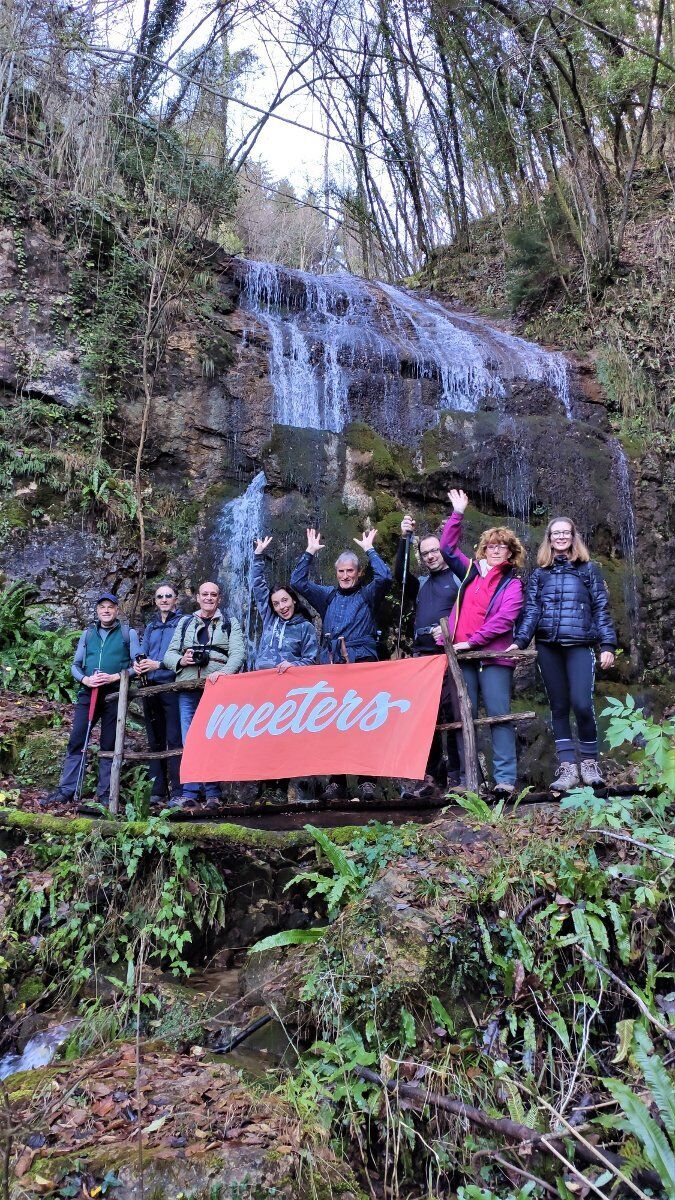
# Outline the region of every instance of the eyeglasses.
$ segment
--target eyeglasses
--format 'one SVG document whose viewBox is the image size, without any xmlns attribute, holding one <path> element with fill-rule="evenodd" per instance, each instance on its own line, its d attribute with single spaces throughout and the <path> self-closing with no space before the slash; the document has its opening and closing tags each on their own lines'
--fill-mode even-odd
<svg viewBox="0 0 675 1200">
<path fill-rule="evenodd" d="M 173 599 L 176 593 L 157 593 L 154 598 L 158 600 L 161 599 Z"/>
<path fill-rule="evenodd" d="M 420 558 L 426 558 L 436 554 L 440 554 L 440 547 L 434 547 L 436 548 L 431 548 L 426 551 L 420 551 Z"/>
<path fill-rule="evenodd" d="M 486 544 L 486 549 L 509 551 L 509 545 L 504 543 L 499 543 L 491 542 Z"/>
<path fill-rule="evenodd" d="M 573 536 L 572 530 L 568 530 L 562 531 L 556 530 L 558 531 L 551 531 L 549 535 L 551 540 L 558 540 L 570 538 Z"/>
</svg>

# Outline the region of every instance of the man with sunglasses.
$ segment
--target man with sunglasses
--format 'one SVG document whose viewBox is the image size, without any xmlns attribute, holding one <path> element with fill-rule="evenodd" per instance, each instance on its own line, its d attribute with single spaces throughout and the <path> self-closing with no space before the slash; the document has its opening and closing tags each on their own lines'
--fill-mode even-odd
<svg viewBox="0 0 675 1200">
<path fill-rule="evenodd" d="M 182 615 L 177 606 L 178 599 L 175 587 L 163 581 L 155 590 L 154 600 L 157 612 L 149 620 L 143 636 L 140 653 L 134 660 L 133 669 L 142 686 L 174 682 L 175 672 L 163 666 L 163 660 Z M 178 695 L 174 692 L 164 692 L 142 698 L 149 750 L 156 751 L 182 748 Z M 180 777 L 180 755 L 161 760 L 149 760 L 148 769 L 152 782 L 151 801 L 162 802 L 181 794 Z"/>
<path fill-rule="evenodd" d="M 433 534 L 426 534 L 419 540 L 418 555 L 428 574 L 418 576 L 408 569 L 404 576 L 406 540 L 414 534 L 415 522 L 410 514 L 405 514 L 401 524 L 401 535 L 393 570 L 394 578 L 404 585 L 404 602 L 414 606 L 414 620 L 413 657 L 445 653 L 444 647 L 435 640 L 440 634 L 440 620 L 450 614 L 458 593 L 458 582 L 441 553 L 439 538 Z M 418 796 L 427 796 L 449 784 L 458 784 L 460 767 L 455 736 L 447 737 L 447 768 L 444 758 L 441 732 L 435 731 L 424 780 L 415 787 L 413 793 Z M 453 712 L 449 677 L 446 671 L 439 707 L 439 723 L 453 721 Z"/>
</svg>

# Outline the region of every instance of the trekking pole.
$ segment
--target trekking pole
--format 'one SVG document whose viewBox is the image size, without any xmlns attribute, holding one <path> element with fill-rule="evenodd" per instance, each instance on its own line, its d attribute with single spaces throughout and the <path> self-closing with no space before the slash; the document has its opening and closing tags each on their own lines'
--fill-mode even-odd
<svg viewBox="0 0 675 1200">
<path fill-rule="evenodd" d="M 78 773 L 74 795 L 74 799 L 77 803 L 81 798 L 81 791 L 84 779 L 86 753 L 92 728 L 99 688 L 95 687 L 91 689 L 91 694 L 88 713 L 88 720 Z"/>
<path fill-rule="evenodd" d="M 405 539 L 405 549 L 403 573 L 401 602 L 397 637 L 396 652 L 397 658 L 400 657 L 400 647 L 405 596 L 409 559 L 411 532 L 407 532 Z"/>
</svg>

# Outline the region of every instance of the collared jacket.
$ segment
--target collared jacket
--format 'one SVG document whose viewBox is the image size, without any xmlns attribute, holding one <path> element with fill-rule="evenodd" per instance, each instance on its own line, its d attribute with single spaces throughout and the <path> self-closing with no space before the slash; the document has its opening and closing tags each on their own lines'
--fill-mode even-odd
<svg viewBox="0 0 675 1200">
<path fill-rule="evenodd" d="M 309 579 L 309 570 L 313 556 L 306 552 L 302 555 L 291 576 L 290 584 L 317 610 L 323 621 L 320 658 L 321 663 L 342 662 L 341 641 L 343 637 L 348 662 L 377 661 L 377 628 L 374 613 L 387 591 L 392 578 L 391 571 L 374 549 L 367 553 L 375 577 L 366 584 L 359 583 L 353 589 L 342 589 L 335 585 L 321 585 Z"/>
<path fill-rule="evenodd" d="M 169 648 L 175 629 L 183 615 L 179 609 L 169 614 L 164 622 L 159 614 L 153 614 L 145 628 L 141 644 L 141 651 L 149 658 L 162 664 L 166 653 Z M 146 673 L 145 678 L 149 683 L 156 684 L 171 682 L 175 679 L 175 673 L 162 665 L 157 669 Z"/>
<path fill-rule="evenodd" d="M 583 563 L 570 561 L 566 556 L 556 556 L 552 566 L 535 568 L 528 582 L 523 613 L 517 629 L 515 640 L 521 649 L 528 645 L 532 637 L 541 642 L 554 642 L 565 645 L 599 645 L 601 650 L 614 650 L 617 643 L 616 633 L 609 611 L 607 588 L 599 567 L 593 562 Z"/>
<path fill-rule="evenodd" d="M 507 650 L 514 640 L 514 627 L 523 607 L 523 589 L 521 580 L 512 568 L 504 571 L 502 579 L 491 597 L 482 626 L 467 639 L 472 649 L 484 649 L 492 651 Z M 454 513 L 445 524 L 440 540 L 440 547 L 444 558 L 453 572 L 461 577 L 461 583 L 449 621 L 450 633 L 454 633 L 462 603 L 468 588 L 481 572 L 477 562 L 467 557 L 457 548 L 461 537 L 463 513 Z M 515 668 L 514 659 L 490 658 L 487 662 L 491 665 Z"/>
<path fill-rule="evenodd" d="M 191 616 L 182 617 L 177 624 L 162 664 L 165 668 L 175 673 L 180 682 L 190 682 L 205 678 L 216 673 L 235 674 L 243 664 L 245 656 L 244 638 L 240 624 L 235 618 L 226 619 L 218 609 L 208 623 L 196 613 Z M 211 652 L 209 662 L 204 666 L 189 665 L 179 666 L 179 659 L 187 649 L 204 646 Z M 198 635 L 206 626 L 208 630 L 206 640 L 200 640 Z"/>
<path fill-rule="evenodd" d="M 252 583 L 254 599 L 262 620 L 263 628 L 255 659 L 255 670 L 275 667 L 284 660 L 296 665 L 310 665 L 316 663 L 319 650 L 318 636 L 312 622 L 297 612 L 289 620 L 283 620 L 270 607 L 270 590 L 266 581 L 264 565 L 261 556 L 253 556 Z"/>
</svg>

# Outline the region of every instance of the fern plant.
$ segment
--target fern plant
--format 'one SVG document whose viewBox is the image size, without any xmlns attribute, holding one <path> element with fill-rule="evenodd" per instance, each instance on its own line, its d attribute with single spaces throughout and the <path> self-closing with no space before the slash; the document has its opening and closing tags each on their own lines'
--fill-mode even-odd
<svg viewBox="0 0 675 1200">
<path fill-rule="evenodd" d="M 642 1072 L 651 1104 L 649 1104 L 622 1080 L 606 1078 L 603 1082 L 623 1113 L 602 1118 L 600 1122 L 607 1128 L 617 1128 L 633 1136 L 641 1148 L 644 1161 L 660 1176 L 666 1196 L 671 1200 L 675 1195 L 675 1089 L 673 1080 L 662 1059 L 655 1051 L 650 1038 L 643 1026 L 636 1024 L 633 1031 L 632 1056 Z M 650 1105 L 657 1115 L 652 1115 Z"/>
</svg>

